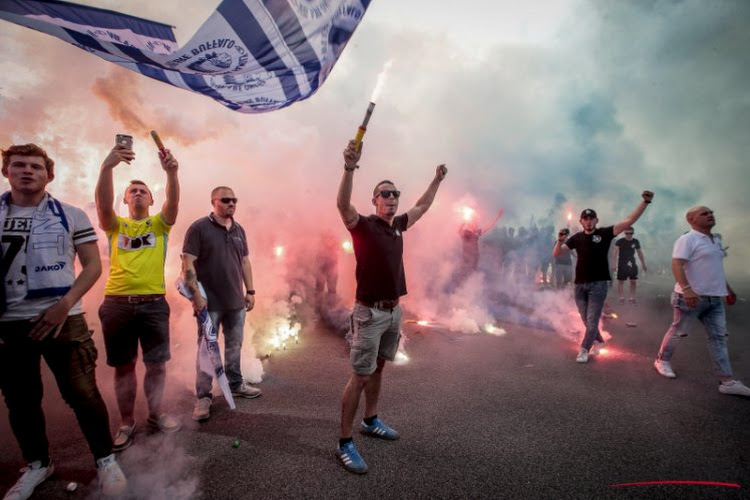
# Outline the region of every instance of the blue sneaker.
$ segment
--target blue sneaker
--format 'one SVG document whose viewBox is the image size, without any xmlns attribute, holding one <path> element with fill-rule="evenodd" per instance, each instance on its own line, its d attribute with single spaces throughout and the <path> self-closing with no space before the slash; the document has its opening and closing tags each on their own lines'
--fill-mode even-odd
<svg viewBox="0 0 750 500">
<path fill-rule="evenodd" d="M 388 440 L 395 440 L 399 438 L 398 432 L 386 425 L 383 421 L 376 417 L 372 425 L 367 425 L 363 420 L 360 431 L 363 434 Z"/>
<path fill-rule="evenodd" d="M 343 446 L 338 447 L 336 451 L 336 455 L 348 471 L 359 474 L 363 474 L 367 472 L 367 465 L 357 450 L 353 441 L 351 441 Z"/>
</svg>

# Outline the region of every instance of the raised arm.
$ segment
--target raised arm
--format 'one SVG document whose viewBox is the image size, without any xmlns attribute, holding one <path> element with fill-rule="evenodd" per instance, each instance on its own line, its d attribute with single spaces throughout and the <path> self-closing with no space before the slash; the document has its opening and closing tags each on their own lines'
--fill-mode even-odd
<svg viewBox="0 0 750 500">
<path fill-rule="evenodd" d="M 167 175 L 166 190 L 166 199 L 162 206 L 161 214 L 162 218 L 166 224 L 171 225 L 175 223 L 178 212 L 178 208 L 180 195 L 180 189 L 178 177 L 178 169 L 179 165 L 177 161 L 168 149 L 165 149 L 163 153 L 159 151 L 159 157 L 161 164 Z"/>
<path fill-rule="evenodd" d="M 558 234 L 557 239 L 553 248 L 553 257 L 558 257 L 570 251 L 570 249 L 565 243 L 568 237 L 568 234 L 562 232 L 562 229 Z"/>
<path fill-rule="evenodd" d="M 482 234 L 483 234 L 490 230 L 499 220 L 502 216 L 503 216 L 504 212 L 501 208 L 497 214 L 494 220 L 491 221 L 486 227 L 481 230 Z"/>
<path fill-rule="evenodd" d="M 615 236 L 621 233 L 626 229 L 634 224 L 641 216 L 645 211 L 647 207 L 652 201 L 654 195 L 653 192 L 647 190 L 642 192 L 642 200 L 633 212 L 625 219 L 614 225 L 614 234 Z"/>
<path fill-rule="evenodd" d="M 35 340 L 41 340 L 45 338 L 51 333 L 53 338 L 58 335 L 68 316 L 69 311 L 73 306 L 95 283 L 101 274 L 102 268 L 98 245 L 96 241 L 91 241 L 74 246 L 82 269 L 74 281 L 69 291 L 54 304 L 39 315 L 38 320 L 28 336 Z"/>
<path fill-rule="evenodd" d="M 444 179 L 447 174 L 447 169 L 444 164 L 442 164 L 437 166 L 435 176 L 424 193 L 417 201 L 414 207 L 413 207 L 407 211 L 407 215 L 408 219 L 407 224 L 407 228 L 410 227 L 419 220 L 430 207 L 434 200 L 437 191 L 440 184 Z"/>
<path fill-rule="evenodd" d="M 114 210 L 114 197 L 113 176 L 112 171 L 118 164 L 124 161 L 129 164 L 135 157 L 134 151 L 118 144 L 110 152 L 103 162 L 100 169 L 100 174 L 96 185 L 95 198 L 99 225 L 103 230 L 108 231 L 114 229 L 117 223 L 116 214 Z"/>
<path fill-rule="evenodd" d="M 357 148 L 354 140 L 350 140 L 347 146 L 343 153 L 344 159 L 344 171 L 342 175 L 337 196 L 337 208 L 346 227 L 351 228 L 355 226 L 358 220 L 358 213 L 355 207 L 351 203 L 351 197 L 353 185 L 353 180 L 354 170 L 358 167 L 357 163 L 361 156 L 362 148 L 362 144 Z"/>
</svg>

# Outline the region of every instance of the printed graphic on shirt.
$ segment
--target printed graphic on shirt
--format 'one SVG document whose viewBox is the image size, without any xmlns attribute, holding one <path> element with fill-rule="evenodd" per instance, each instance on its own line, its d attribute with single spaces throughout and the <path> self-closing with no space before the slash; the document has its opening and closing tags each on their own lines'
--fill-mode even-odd
<svg viewBox="0 0 750 500">
<path fill-rule="evenodd" d="M 156 236 L 154 232 L 150 232 L 132 237 L 124 234 L 118 234 L 118 249 L 129 251 L 156 247 Z"/>
</svg>

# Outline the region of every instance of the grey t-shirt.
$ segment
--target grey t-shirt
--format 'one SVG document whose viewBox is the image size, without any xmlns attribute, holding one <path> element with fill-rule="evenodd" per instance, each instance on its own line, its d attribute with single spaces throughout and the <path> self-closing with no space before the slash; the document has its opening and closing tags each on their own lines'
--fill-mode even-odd
<svg viewBox="0 0 750 500">
<path fill-rule="evenodd" d="M 245 294 L 242 267 L 242 259 L 249 255 L 245 231 L 240 225 L 233 221 L 232 226 L 228 230 L 214 220 L 212 214 L 194 222 L 186 232 L 182 253 L 196 257 L 195 266 L 198 280 L 206 290 L 208 311 L 224 311 L 245 308 Z"/>
</svg>

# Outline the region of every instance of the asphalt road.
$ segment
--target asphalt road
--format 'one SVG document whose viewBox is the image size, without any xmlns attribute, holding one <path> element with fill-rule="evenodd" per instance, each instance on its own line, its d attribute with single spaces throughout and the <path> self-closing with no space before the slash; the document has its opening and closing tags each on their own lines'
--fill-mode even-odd
<svg viewBox="0 0 750 500">
<path fill-rule="evenodd" d="M 575 363 L 576 345 L 550 332 L 501 323 L 506 336 L 454 334 L 441 327 L 406 324 L 408 363 L 386 366 L 379 416 L 401 433 L 401 440 L 388 442 L 358 435 L 354 438 L 371 471 L 361 477 L 345 471 L 335 459 L 340 395 L 349 373 L 346 344 L 340 337 L 320 327 L 307 325 L 299 343 L 264 360 L 263 398 L 239 401 L 237 411 L 231 411 L 220 396 L 210 421 L 199 426 L 189 420 L 193 400 L 188 386 L 176 391 L 170 402 L 183 414 L 184 430 L 170 436 L 138 434 L 136 444 L 119 457 L 130 482 L 129 498 L 159 499 L 186 498 L 223 499 L 256 498 L 504 498 L 513 499 L 750 498 L 750 399 L 721 395 L 712 373 L 703 332 L 698 325 L 681 345 L 673 364 L 679 378 L 672 381 L 658 376 L 651 364 L 671 317 L 667 296 L 669 284 L 641 282 L 641 305 L 613 306 L 619 317 L 608 324 L 614 337 L 608 354 L 583 365 Z M 53 381 L 48 376 L 45 410 L 57 474 L 38 488 L 34 498 L 62 499 L 85 498 L 95 495 L 93 462 L 71 411 L 62 404 Z M 742 300 L 729 312 L 730 352 L 736 375 L 750 384 L 750 306 Z M 0 492 L 11 486 L 23 464 L 3 407 L 0 411 Z M 672 484 L 612 487 L 624 483 L 679 480 L 730 483 L 740 487 Z M 101 385 L 112 415 L 115 406 L 111 395 L 110 368 L 99 366 Z M 80 483 L 76 493 L 64 491 L 69 481 Z M 145 420 L 145 410 L 140 406 L 140 421 Z"/>
</svg>

